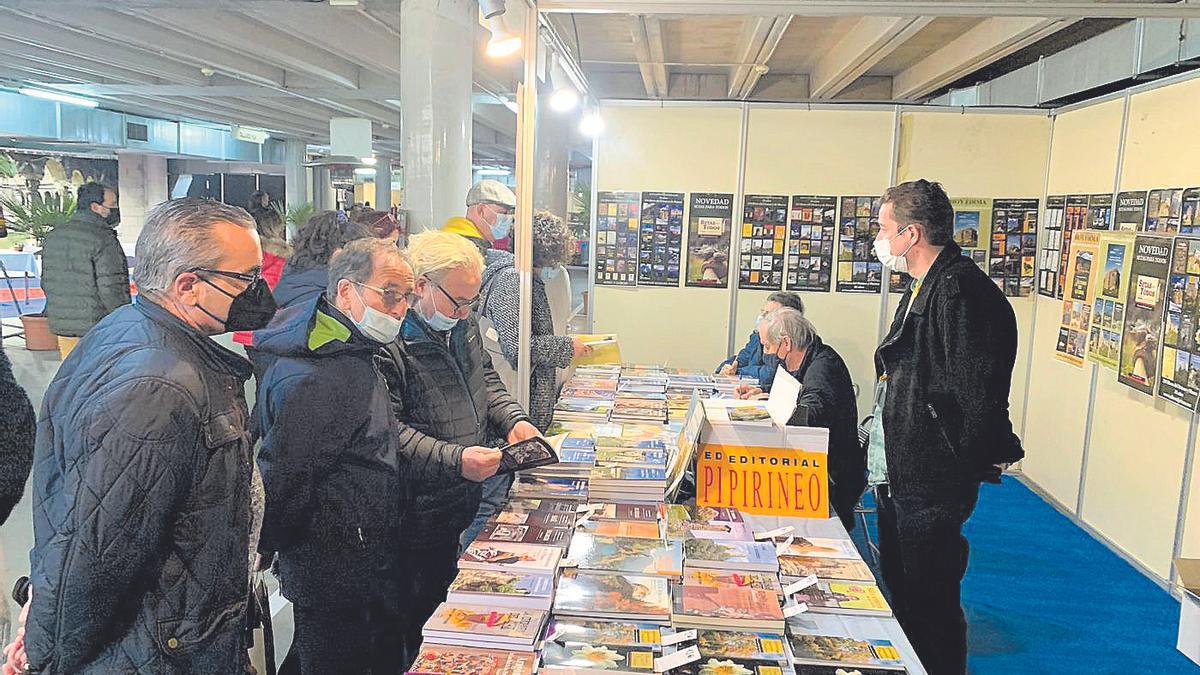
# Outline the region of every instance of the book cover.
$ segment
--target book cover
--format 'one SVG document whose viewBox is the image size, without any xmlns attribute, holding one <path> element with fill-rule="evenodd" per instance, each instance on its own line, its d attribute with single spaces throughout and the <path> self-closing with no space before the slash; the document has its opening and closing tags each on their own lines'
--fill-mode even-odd
<svg viewBox="0 0 1200 675">
<path fill-rule="evenodd" d="M 575 514 L 577 510 L 577 502 L 572 500 L 540 498 L 512 498 L 503 505 L 503 510 L 511 512 L 529 512 L 536 511 L 561 512 Z"/>
<path fill-rule="evenodd" d="M 727 571 L 708 569 L 693 569 L 686 570 L 683 579 L 683 586 L 700 586 L 717 588 L 724 587 L 749 588 L 773 592 L 782 596 L 782 587 L 777 576 L 773 574 L 761 572 Z"/>
<path fill-rule="evenodd" d="M 665 467 L 667 460 L 667 455 L 664 450 L 635 448 L 601 448 L 595 451 L 595 460 L 597 464 L 657 468 Z"/>
<path fill-rule="evenodd" d="M 499 523 L 485 524 L 477 540 L 487 542 L 491 541 L 551 545 L 565 548 L 569 543 L 572 532 L 572 528 L 545 527 L 530 525 L 511 525 Z"/>
<path fill-rule="evenodd" d="M 841 665 L 833 665 L 795 664 L 794 669 L 795 675 L 897 675 L 906 671 L 902 668 L 892 669 L 875 668 L 858 666 L 849 668 Z"/>
<path fill-rule="evenodd" d="M 834 539 L 811 537 L 795 537 L 792 542 L 781 554 L 788 556 L 803 556 L 829 558 L 862 559 L 851 539 Z"/>
<path fill-rule="evenodd" d="M 752 405 L 750 406 L 741 406 L 731 407 L 727 409 L 728 416 L 731 421 L 738 422 L 753 422 L 768 423 L 772 421 L 766 406 Z"/>
<path fill-rule="evenodd" d="M 586 499 L 588 483 L 586 479 L 545 477 L 528 475 L 521 475 L 511 488 L 511 494 L 518 497 L 536 497 L 545 496 L 563 498 Z"/>
<path fill-rule="evenodd" d="M 666 512 L 666 507 L 663 503 L 651 504 L 615 502 L 601 504 L 602 508 L 592 512 L 592 520 L 608 520 L 657 522 Z"/>
<path fill-rule="evenodd" d="M 497 650 L 429 645 L 421 646 L 419 654 L 407 673 L 419 675 L 532 675 L 536 661 L 535 654 Z"/>
<path fill-rule="evenodd" d="M 573 465 L 590 467 L 596 463 L 596 455 L 594 451 L 588 449 L 578 448 L 564 448 L 560 454 L 559 463 L 563 465 Z"/>
<path fill-rule="evenodd" d="M 890 641 L 881 639 L 857 639 L 839 636 L 815 635 L 801 635 L 792 635 L 791 642 L 792 650 L 797 663 L 838 664 L 857 666 L 886 667 L 898 667 L 903 665 L 902 657 L 897 649 Z"/>
<path fill-rule="evenodd" d="M 478 634 L 500 639 L 532 643 L 540 634 L 547 617 L 547 611 L 528 609 L 493 609 L 489 607 L 477 605 L 442 603 L 424 625 L 423 633 Z"/>
<path fill-rule="evenodd" d="M 661 626 L 654 624 L 587 620 L 555 617 L 547 629 L 547 635 L 560 635 L 567 640 L 613 645 L 621 645 L 654 648 L 661 648 L 663 630 Z"/>
<path fill-rule="evenodd" d="M 779 596 L 773 592 L 746 588 L 725 587 L 717 588 L 697 586 L 681 586 L 676 596 L 675 613 L 680 616 L 698 618 L 714 619 L 714 625 L 721 625 L 721 620 L 733 620 L 739 622 L 784 622 Z"/>
<path fill-rule="evenodd" d="M 736 508 L 723 507 L 701 506 L 694 506 L 690 511 L 691 519 L 695 521 L 708 522 L 717 522 L 744 523 L 743 515 Z"/>
<path fill-rule="evenodd" d="M 663 577 L 634 575 L 618 573 L 579 573 L 566 569 L 561 573 L 554 603 L 554 614 L 583 616 L 632 617 L 669 617 L 671 608 L 671 599 L 667 579 Z"/>
<path fill-rule="evenodd" d="M 577 532 L 572 538 L 567 558 L 576 562 L 581 570 L 598 570 L 679 577 L 682 573 L 682 547 L 679 542 L 665 542 L 661 540 L 596 535 L 586 532 Z"/>
<path fill-rule="evenodd" d="M 460 557 L 458 564 L 459 569 L 506 569 L 515 571 L 553 573 L 557 568 L 563 552 L 559 547 L 494 541 L 473 541 Z"/>
<path fill-rule="evenodd" d="M 684 541 L 684 553 L 685 559 L 690 567 L 702 567 L 724 569 L 742 569 L 756 571 L 775 571 L 778 567 L 775 546 L 769 542 L 718 541 L 707 539 L 689 538 Z"/>
<path fill-rule="evenodd" d="M 614 675 L 638 675 L 655 673 L 654 664 L 656 652 L 651 649 L 622 645 L 612 645 L 564 639 L 560 642 L 556 641 L 547 642 L 542 653 L 542 665 L 539 673 L 559 673 L 573 675 L 589 675 L 610 673 Z"/>
<path fill-rule="evenodd" d="M 558 456 L 555 444 L 561 445 L 563 437 L 559 436 L 548 439 L 539 436 L 535 436 L 500 448 L 502 454 L 500 463 L 496 473 L 501 474 L 526 470 L 557 463 Z"/>
<path fill-rule="evenodd" d="M 569 512 L 560 512 L 538 511 L 528 512 L 503 510 L 496 513 L 490 518 L 488 522 L 513 525 L 536 525 L 546 527 L 573 527 L 576 522 L 576 514 Z"/>
<path fill-rule="evenodd" d="M 659 524 L 655 522 L 600 520 L 592 519 L 581 525 L 577 530 L 592 534 L 613 537 L 625 537 L 661 541 L 662 535 Z"/>
<path fill-rule="evenodd" d="M 879 615 L 887 615 L 891 613 L 890 607 L 876 584 L 863 582 L 845 582 L 820 580 L 816 585 L 809 587 L 791 596 L 797 602 L 806 602 L 811 610 L 855 611 Z"/>
<path fill-rule="evenodd" d="M 553 591 L 553 579 L 552 575 L 518 572 L 465 569 L 460 571 L 448 588 L 448 594 L 461 594 L 503 596 L 543 597 L 549 599 Z"/>
<path fill-rule="evenodd" d="M 746 659 L 710 657 L 703 657 L 700 661 L 691 663 L 672 671 L 678 675 L 792 675 L 792 671 L 787 665 L 774 661 L 761 661 Z"/>
<path fill-rule="evenodd" d="M 710 630 L 699 630 L 696 644 L 702 656 L 788 662 L 788 654 L 783 634 L 734 631 Z"/>
<path fill-rule="evenodd" d="M 590 477 L 591 481 L 607 482 L 618 481 L 634 483 L 664 483 L 666 479 L 666 469 L 637 468 L 619 467 L 597 467 L 592 469 Z"/>
<path fill-rule="evenodd" d="M 745 523 L 714 521 L 689 521 L 683 524 L 687 536 L 699 539 L 705 539 L 727 541 L 754 541 L 753 533 Z"/>
<path fill-rule="evenodd" d="M 859 559 L 835 558 L 826 558 L 807 556 L 793 556 L 785 555 L 779 557 L 781 575 L 791 577 L 801 578 L 813 575 L 822 578 L 855 581 L 874 581 L 874 577 L 866 563 Z"/>
</svg>

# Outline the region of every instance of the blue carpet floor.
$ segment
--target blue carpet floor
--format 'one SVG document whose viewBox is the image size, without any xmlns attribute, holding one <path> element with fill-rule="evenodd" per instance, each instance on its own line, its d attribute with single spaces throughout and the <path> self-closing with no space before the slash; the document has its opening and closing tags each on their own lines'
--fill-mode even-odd
<svg viewBox="0 0 1200 675">
<path fill-rule="evenodd" d="M 984 485 L 975 513 L 965 528 L 972 552 L 962 594 L 969 625 L 969 670 L 974 675 L 1050 674 L 1071 675 L 1199 674 L 1200 669 L 1175 649 L 1180 604 L 1174 598 L 1077 526 L 1017 480 L 1006 476 L 1001 486 Z M 858 527 L 854 534 L 861 551 L 867 552 Z"/>
</svg>

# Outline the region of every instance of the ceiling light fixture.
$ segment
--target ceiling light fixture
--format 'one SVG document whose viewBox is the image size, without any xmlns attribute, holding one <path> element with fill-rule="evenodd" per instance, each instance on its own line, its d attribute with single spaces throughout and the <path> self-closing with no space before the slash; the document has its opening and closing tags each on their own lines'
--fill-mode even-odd
<svg viewBox="0 0 1200 675">
<path fill-rule="evenodd" d="M 573 86 L 570 79 L 557 59 L 555 59 L 551 71 L 551 79 L 549 83 L 553 92 L 550 96 L 549 103 L 552 110 L 562 113 L 568 112 L 577 107 L 580 101 L 579 93 Z"/>
<path fill-rule="evenodd" d="M 364 157 L 360 160 L 362 164 L 369 166 L 375 166 L 377 163 L 377 159 L 374 157 Z"/>
<path fill-rule="evenodd" d="M 522 44 L 522 38 L 509 30 L 502 16 L 498 16 L 488 19 L 491 35 L 486 48 L 486 54 L 492 59 L 501 59 L 512 55 L 521 50 Z"/>
<path fill-rule="evenodd" d="M 505 0 L 479 0 L 479 7 L 482 14 L 485 19 L 491 19 L 494 17 L 503 16 L 506 12 L 506 4 Z"/>
<path fill-rule="evenodd" d="M 582 117 L 579 128 L 580 132 L 586 136 L 593 137 L 600 135 L 604 129 L 604 124 L 603 120 L 597 111 L 589 111 Z"/>
<path fill-rule="evenodd" d="M 24 87 L 17 90 L 20 94 L 33 97 L 57 102 L 72 105 L 90 108 L 95 108 L 99 105 L 98 101 L 68 94 L 38 89 Z"/>
<path fill-rule="evenodd" d="M 354 174 L 361 176 L 374 176 L 376 173 L 376 169 L 369 167 L 360 167 L 354 169 Z"/>
</svg>

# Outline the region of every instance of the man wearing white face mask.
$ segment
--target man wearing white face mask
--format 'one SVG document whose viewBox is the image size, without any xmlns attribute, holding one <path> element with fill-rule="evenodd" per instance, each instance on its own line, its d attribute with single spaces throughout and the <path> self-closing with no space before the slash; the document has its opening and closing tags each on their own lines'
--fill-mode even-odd
<svg viewBox="0 0 1200 675">
<path fill-rule="evenodd" d="M 495 242 L 507 238 L 512 230 L 517 198 L 511 189 L 496 180 L 486 179 L 476 184 L 469 190 L 466 200 L 467 209 L 465 217 L 451 217 L 441 230 L 463 236 L 472 241 L 479 249 L 481 254 L 485 255 Z"/>
<path fill-rule="evenodd" d="M 875 354 L 878 382 L 867 456 L 868 480 L 877 493 L 882 577 L 892 593 L 894 611 L 930 675 L 957 675 L 966 672 L 966 621 L 960 605 L 960 584 L 967 567 L 968 547 L 961 527 L 973 511 L 981 482 L 999 482 L 1002 469 L 1025 455 L 1008 419 L 1009 393 L 1017 346 L 1015 314 L 1000 290 L 952 240 L 953 209 L 941 185 L 920 179 L 890 188 L 883 196 L 875 252 L 882 263 L 893 270 L 907 272 L 915 280 L 903 296 L 890 330 Z"/>
<path fill-rule="evenodd" d="M 282 594 L 295 605 L 294 651 L 303 673 L 389 673 L 401 671 L 403 651 L 395 637 L 402 629 L 401 523 L 409 501 L 407 463 L 399 450 L 399 432 L 385 383 L 372 363 L 377 351 L 395 338 L 411 303 L 415 301 L 413 270 L 404 253 L 391 242 L 377 239 L 352 240 L 329 261 L 329 286 L 323 295 L 280 311 L 269 327 L 255 334 L 255 347 L 276 357 L 260 384 L 257 411 L 263 439 L 258 460 L 267 498 L 259 550 L 265 558 L 278 551 Z"/>
</svg>

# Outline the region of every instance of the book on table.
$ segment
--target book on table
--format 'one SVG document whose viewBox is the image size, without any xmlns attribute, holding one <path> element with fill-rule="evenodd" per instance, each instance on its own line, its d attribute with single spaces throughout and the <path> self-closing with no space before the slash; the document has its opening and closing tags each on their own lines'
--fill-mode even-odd
<svg viewBox="0 0 1200 675">
<path fill-rule="evenodd" d="M 533 512 L 538 511 L 576 513 L 578 508 L 578 501 L 572 500 L 545 498 L 526 498 L 514 497 L 503 503 L 502 510 L 509 512 Z"/>
<path fill-rule="evenodd" d="M 542 652 L 542 663 L 538 673 L 545 675 L 651 675 L 655 674 L 655 658 L 660 655 L 659 651 L 642 647 L 622 645 L 613 645 L 564 639 L 546 642 Z"/>
<path fill-rule="evenodd" d="M 626 502 L 606 502 L 602 503 L 593 503 L 601 507 L 592 511 L 591 519 L 596 520 L 607 520 L 657 522 L 664 517 L 667 511 L 665 503 L 659 502 L 650 504 Z"/>
<path fill-rule="evenodd" d="M 764 661 L 789 662 L 789 655 L 786 639 L 782 633 L 772 633 L 703 629 L 698 631 L 696 644 L 702 656 L 746 659 Z"/>
<path fill-rule="evenodd" d="M 661 649 L 663 635 L 672 633 L 671 629 L 655 624 L 591 620 L 554 616 L 546 630 L 547 636 L 560 635 L 565 639 L 604 644 L 642 647 L 657 649 Z"/>
<path fill-rule="evenodd" d="M 492 515 L 486 522 L 513 525 L 535 525 L 543 527 L 574 527 L 578 516 L 573 512 L 563 511 L 511 511 L 504 509 Z"/>
<path fill-rule="evenodd" d="M 498 523 L 486 523 L 478 536 L 476 541 L 487 542 L 507 542 L 546 545 L 553 546 L 564 549 L 568 546 L 573 532 L 573 528 L 547 527 L 532 525 L 513 525 Z"/>
<path fill-rule="evenodd" d="M 811 576 L 828 579 L 872 582 L 875 578 L 871 571 L 865 562 L 860 559 L 838 558 L 828 558 L 808 556 L 796 556 L 784 555 L 779 557 L 780 569 L 780 575 L 787 580 L 793 580 Z"/>
<path fill-rule="evenodd" d="M 796 665 L 838 666 L 850 669 L 864 667 L 886 669 L 893 673 L 904 669 L 902 657 L 891 641 L 883 639 L 860 639 L 831 635 L 819 635 L 793 634 L 790 642 Z"/>
<path fill-rule="evenodd" d="M 571 499 L 578 501 L 586 499 L 588 494 L 588 479 L 576 478 L 564 478 L 533 476 L 524 474 L 519 476 L 510 489 L 510 495 L 517 497 Z"/>
<path fill-rule="evenodd" d="M 501 607 L 528 608 L 550 610 L 554 588 L 553 575 L 515 571 L 462 569 L 448 587 L 447 602 L 455 604 L 486 605 Z"/>
<path fill-rule="evenodd" d="M 873 616 L 891 616 L 892 612 L 881 591 L 875 583 L 826 580 L 819 580 L 818 583 L 791 595 L 793 601 L 806 603 L 812 612 L 831 612 L 856 613 Z"/>
<path fill-rule="evenodd" d="M 578 566 L 580 571 L 623 572 L 637 574 L 677 577 L 683 573 L 682 547 L 679 542 L 666 542 L 660 539 L 650 539 L 596 535 L 586 532 L 575 532 L 566 557 Z"/>
<path fill-rule="evenodd" d="M 791 543 L 779 554 L 785 556 L 802 556 L 829 558 L 862 559 L 850 538 L 842 539 L 811 537 L 793 537 Z M 783 543 L 786 538 L 776 538 L 777 543 Z"/>
<path fill-rule="evenodd" d="M 672 611 L 672 624 L 676 627 L 687 627 L 743 630 L 782 633 L 785 627 L 779 596 L 773 592 L 748 588 L 681 586 L 675 589 Z"/>
<path fill-rule="evenodd" d="M 533 675 L 538 658 L 532 653 L 438 645 L 434 644 L 423 644 L 420 649 L 416 658 L 406 673 L 410 675 L 454 675 L 470 673 L 472 675 Z"/>
<path fill-rule="evenodd" d="M 770 591 L 782 596 L 783 588 L 777 575 L 766 572 L 759 572 L 690 568 L 685 571 L 682 582 L 684 586 L 700 586 L 716 588 L 728 587 L 747 588 Z"/>
<path fill-rule="evenodd" d="M 504 608 L 496 608 L 487 606 L 441 603 L 423 626 L 422 635 L 427 643 L 527 651 L 534 651 L 535 645 L 540 638 L 549 614 L 543 610 Z"/>
<path fill-rule="evenodd" d="M 627 537 L 652 540 L 663 540 L 661 525 L 657 522 L 605 520 L 590 519 L 586 521 L 581 521 L 577 528 L 578 531 L 597 535 L 615 537 Z"/>
<path fill-rule="evenodd" d="M 669 623 L 671 615 L 671 597 L 667 578 L 663 577 L 617 573 L 580 573 L 574 570 L 565 569 L 560 571 L 558 586 L 554 601 L 554 612 L 556 616 L 662 623 Z"/>
<path fill-rule="evenodd" d="M 859 666 L 848 667 L 843 665 L 829 665 L 795 664 L 793 672 L 797 675 L 894 675 L 907 672 L 905 668 L 890 669 Z"/>
<path fill-rule="evenodd" d="M 764 661 L 734 658 L 708 657 L 703 656 L 700 660 L 683 666 L 671 671 L 672 675 L 723 675 L 727 674 L 746 675 L 792 675 L 792 670 L 788 664 L 775 661 Z"/>
<path fill-rule="evenodd" d="M 684 540 L 684 550 L 685 566 L 689 568 L 700 568 L 773 572 L 778 572 L 778 562 L 775 546 L 769 542 L 717 541 L 707 539 L 689 538 Z"/>
<path fill-rule="evenodd" d="M 558 463 L 562 444 L 566 437 L 565 433 L 547 438 L 536 436 L 501 447 L 501 460 L 496 472 L 498 474 L 512 473 Z"/>
<path fill-rule="evenodd" d="M 497 571 L 504 570 L 533 573 L 553 574 L 557 569 L 563 553 L 562 549 L 554 546 L 527 544 L 511 542 L 477 540 L 472 542 L 463 552 L 458 561 L 458 569 L 492 570 Z"/>
</svg>

